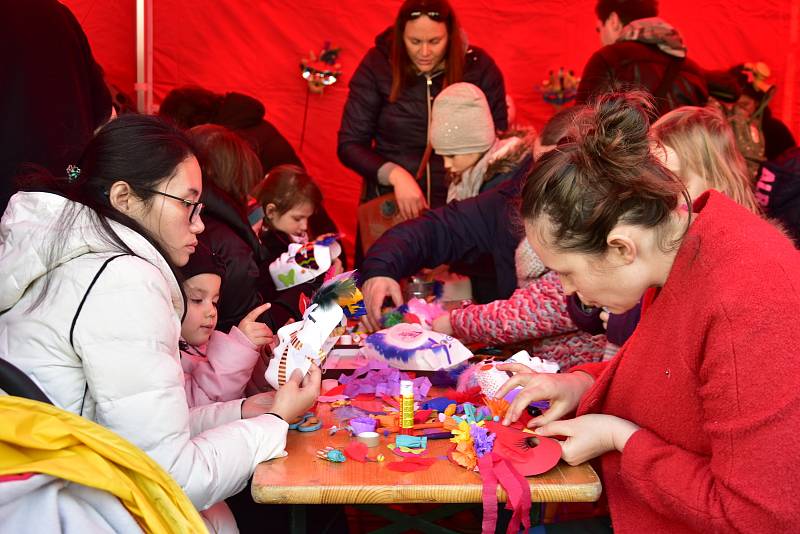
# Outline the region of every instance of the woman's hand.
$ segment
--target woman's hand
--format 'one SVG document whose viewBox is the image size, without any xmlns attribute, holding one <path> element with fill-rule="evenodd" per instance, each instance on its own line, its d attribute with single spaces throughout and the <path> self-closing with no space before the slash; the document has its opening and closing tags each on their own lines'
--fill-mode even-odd
<svg viewBox="0 0 800 534">
<path fill-rule="evenodd" d="M 270 411 L 279 415 L 287 422 L 291 421 L 304 414 L 315 402 L 320 393 L 321 377 L 321 371 L 318 366 L 312 364 L 307 374 L 304 378 L 299 370 L 295 370 L 287 382 L 276 391 L 274 402 Z"/>
<path fill-rule="evenodd" d="M 367 279 L 362 288 L 367 315 L 360 321 L 367 332 L 372 332 L 380 329 L 380 321 L 384 299 L 388 296 L 390 296 L 395 306 L 399 306 L 403 304 L 402 292 L 399 283 L 390 277 L 380 276 Z"/>
<path fill-rule="evenodd" d="M 265 303 L 255 308 L 242 319 L 238 326 L 239 330 L 257 347 L 265 345 L 271 344 L 274 336 L 272 331 L 267 325 L 256 320 L 259 316 L 271 307 L 271 303 Z"/>
<path fill-rule="evenodd" d="M 550 402 L 550 407 L 541 415 L 530 420 L 526 426 L 531 427 L 540 426 L 560 418 L 576 409 L 581 398 L 593 383 L 593 378 L 586 373 L 578 372 L 560 374 L 536 373 L 521 364 L 501 364 L 497 368 L 504 371 L 511 371 L 516 373 L 496 393 L 495 398 L 502 398 L 518 386 L 524 386 L 512 402 L 503 421 L 503 425 L 508 425 L 518 420 L 523 412 L 531 402 L 546 400 Z"/>
<path fill-rule="evenodd" d="M 275 391 L 268 391 L 253 395 L 245 399 L 241 409 L 242 419 L 254 417 L 272 411 L 274 404 L 276 393 Z"/>
<path fill-rule="evenodd" d="M 413 176 L 401 166 L 397 165 L 392 170 L 388 178 L 389 183 L 394 187 L 394 191 L 399 210 L 402 218 L 406 220 L 417 217 L 423 210 L 428 208 L 425 197 Z"/>
<path fill-rule="evenodd" d="M 562 449 L 562 457 L 569 465 L 577 465 L 602 455 L 607 452 L 615 450 L 622 452 L 627 442 L 640 427 L 629 421 L 612 415 L 596 414 L 588 414 L 570 420 L 554 421 L 539 428 L 535 431 L 537 435 L 548 436 L 566 436 L 566 441 L 560 441 Z"/>
</svg>

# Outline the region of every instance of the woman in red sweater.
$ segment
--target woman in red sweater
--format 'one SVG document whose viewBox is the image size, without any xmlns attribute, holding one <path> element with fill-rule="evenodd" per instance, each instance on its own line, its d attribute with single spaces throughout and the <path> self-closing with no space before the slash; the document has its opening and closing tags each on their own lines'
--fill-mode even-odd
<svg viewBox="0 0 800 534">
<path fill-rule="evenodd" d="M 800 376 L 796 371 L 800 323 L 790 311 L 800 309 L 800 256 L 788 239 L 767 222 L 715 191 L 702 194 L 689 211 L 681 207 L 688 196 L 680 180 L 651 155 L 647 137 L 649 103 L 639 94 L 615 94 L 604 97 L 578 120 L 580 135 L 538 160 L 524 189 L 521 208 L 528 240 L 545 265 L 559 274 L 565 291 L 578 294 L 583 302 L 621 313 L 632 308 L 644 294 L 643 316 L 635 332 L 612 361 L 575 367 L 571 373 L 555 375 L 517 374 L 497 393 L 500 398 L 516 386 L 525 386 L 510 408 L 505 424 L 515 421 L 530 401 L 550 399 L 552 408 L 531 422 L 542 436 L 562 436 L 562 457 L 572 465 L 599 457 L 615 532 L 789 532 L 800 523 L 800 500 L 794 495 L 800 468 Z"/>
</svg>

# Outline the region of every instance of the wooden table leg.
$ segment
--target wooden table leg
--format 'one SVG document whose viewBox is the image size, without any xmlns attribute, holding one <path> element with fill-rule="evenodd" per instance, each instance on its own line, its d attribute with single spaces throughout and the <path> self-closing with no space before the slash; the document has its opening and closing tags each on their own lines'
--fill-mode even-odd
<svg viewBox="0 0 800 534">
<path fill-rule="evenodd" d="M 290 508 L 290 529 L 291 534 L 306 534 L 306 511 L 307 505 L 294 504 Z"/>
<path fill-rule="evenodd" d="M 434 509 L 415 516 L 411 516 L 385 505 L 356 505 L 357 508 L 392 521 L 390 525 L 370 532 L 369 534 L 399 534 L 413 528 L 426 534 L 458 534 L 457 532 L 435 524 L 433 521 L 447 517 L 469 508 L 475 507 L 475 504 L 444 504 Z"/>
</svg>

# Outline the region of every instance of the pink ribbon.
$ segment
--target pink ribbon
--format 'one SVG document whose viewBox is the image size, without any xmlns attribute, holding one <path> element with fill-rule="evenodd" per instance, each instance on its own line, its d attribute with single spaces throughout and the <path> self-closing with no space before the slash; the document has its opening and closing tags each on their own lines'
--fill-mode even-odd
<svg viewBox="0 0 800 534">
<path fill-rule="evenodd" d="M 495 530 L 497 519 L 497 501 L 496 490 L 498 483 L 504 488 L 507 494 L 506 509 L 512 510 L 512 517 L 507 530 L 507 534 L 516 534 L 522 525 L 526 532 L 530 527 L 530 516 L 531 500 L 530 487 L 526 478 L 519 473 L 507 459 L 494 453 L 490 453 L 478 459 L 478 464 L 483 483 L 483 511 L 482 534 L 492 534 Z"/>
</svg>

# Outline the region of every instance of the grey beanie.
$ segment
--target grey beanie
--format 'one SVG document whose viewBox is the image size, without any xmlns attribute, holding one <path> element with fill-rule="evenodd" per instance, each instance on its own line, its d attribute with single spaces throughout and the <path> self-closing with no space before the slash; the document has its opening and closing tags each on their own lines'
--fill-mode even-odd
<svg viewBox="0 0 800 534">
<path fill-rule="evenodd" d="M 431 143 L 436 154 L 449 155 L 480 153 L 487 151 L 495 141 L 495 130 L 493 120 L 487 100 L 482 90 L 473 84 L 461 82 L 447 86 L 436 98 L 433 104 L 431 124 Z"/>
</svg>

